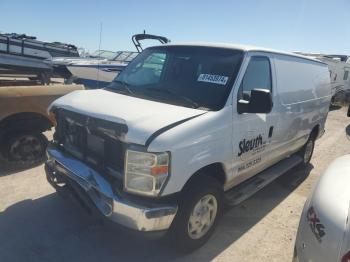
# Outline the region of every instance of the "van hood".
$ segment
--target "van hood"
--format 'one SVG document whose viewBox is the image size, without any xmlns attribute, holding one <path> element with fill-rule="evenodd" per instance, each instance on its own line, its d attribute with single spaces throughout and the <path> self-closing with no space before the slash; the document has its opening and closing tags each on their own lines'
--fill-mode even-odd
<svg viewBox="0 0 350 262">
<path fill-rule="evenodd" d="M 207 112 L 205 111 L 167 104 L 129 96 L 116 93 L 100 89 L 98 90 L 88 90 L 76 91 L 66 95 L 56 100 L 50 105 L 49 110 L 52 108 L 61 108 L 85 115 L 113 122 L 127 125 L 128 131 L 125 137 L 125 142 L 146 145 L 146 141 L 156 132 L 160 134 L 160 130 L 165 130 Z"/>
</svg>

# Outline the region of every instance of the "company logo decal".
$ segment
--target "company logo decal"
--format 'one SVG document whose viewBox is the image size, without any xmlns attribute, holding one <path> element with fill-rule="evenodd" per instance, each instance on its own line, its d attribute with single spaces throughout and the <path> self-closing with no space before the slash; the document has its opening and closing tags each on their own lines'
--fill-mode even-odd
<svg viewBox="0 0 350 262">
<path fill-rule="evenodd" d="M 239 149 L 238 156 L 240 156 L 246 153 L 251 152 L 260 152 L 265 147 L 266 143 L 266 141 L 263 141 L 262 135 L 261 134 L 256 137 L 257 138 L 249 139 L 249 140 L 244 138 L 244 139 L 239 142 Z"/>
<path fill-rule="evenodd" d="M 310 207 L 308 210 L 307 215 L 307 219 L 310 227 L 317 240 L 320 242 L 322 241 L 322 237 L 326 236 L 325 235 L 325 226 L 321 223 L 319 218 L 318 218 L 316 213 L 313 207 Z"/>
<path fill-rule="evenodd" d="M 239 147 L 238 156 L 242 162 L 243 163 L 238 166 L 237 171 L 239 173 L 254 166 L 258 164 L 262 161 L 262 157 L 258 154 L 264 151 L 269 141 L 268 142 L 263 139 L 264 135 L 265 134 L 259 134 L 258 136 L 251 138 L 245 138 L 239 142 Z"/>
</svg>

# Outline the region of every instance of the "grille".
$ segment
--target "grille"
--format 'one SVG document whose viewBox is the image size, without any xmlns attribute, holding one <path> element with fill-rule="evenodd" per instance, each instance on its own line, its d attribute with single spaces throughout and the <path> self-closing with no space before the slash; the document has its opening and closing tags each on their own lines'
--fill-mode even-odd
<svg viewBox="0 0 350 262">
<path fill-rule="evenodd" d="M 123 173 L 124 166 L 125 144 L 119 139 L 127 134 L 127 126 L 125 125 L 112 122 L 87 116 L 66 110 L 60 109 L 55 112 L 57 123 L 56 131 L 54 138 L 65 151 L 92 167 L 105 173 L 109 173 L 117 176 Z"/>
</svg>

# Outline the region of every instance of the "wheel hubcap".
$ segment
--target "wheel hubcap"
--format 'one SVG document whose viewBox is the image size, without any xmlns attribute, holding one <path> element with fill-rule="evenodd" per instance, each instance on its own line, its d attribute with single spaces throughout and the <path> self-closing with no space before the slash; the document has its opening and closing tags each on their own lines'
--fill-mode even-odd
<svg viewBox="0 0 350 262">
<path fill-rule="evenodd" d="M 304 163 L 306 163 L 310 160 L 313 150 L 313 141 L 311 140 L 309 140 L 306 145 L 305 149 L 304 158 Z"/>
<path fill-rule="evenodd" d="M 11 156 L 14 160 L 21 161 L 32 161 L 36 160 L 41 157 L 42 152 L 43 150 L 40 142 L 38 138 L 34 136 L 28 135 L 24 135 L 26 136 L 21 136 L 17 139 L 11 144 L 9 152 Z"/>
<path fill-rule="evenodd" d="M 204 196 L 198 201 L 193 210 L 190 216 L 188 224 L 188 232 L 189 236 L 193 239 L 198 239 L 204 236 L 209 230 L 213 224 L 215 220 L 217 212 L 218 207 L 216 198 L 212 195 L 209 194 Z"/>
</svg>

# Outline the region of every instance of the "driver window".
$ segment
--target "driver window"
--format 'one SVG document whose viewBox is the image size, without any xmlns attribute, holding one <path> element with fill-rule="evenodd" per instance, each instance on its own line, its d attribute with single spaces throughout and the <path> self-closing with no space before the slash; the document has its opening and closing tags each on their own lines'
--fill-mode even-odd
<svg viewBox="0 0 350 262">
<path fill-rule="evenodd" d="M 271 78 L 271 69 L 269 60 L 267 57 L 259 56 L 251 57 L 251 58 L 240 86 L 238 100 L 242 99 L 250 102 L 251 90 L 256 89 L 267 89 L 272 91 Z"/>
</svg>

